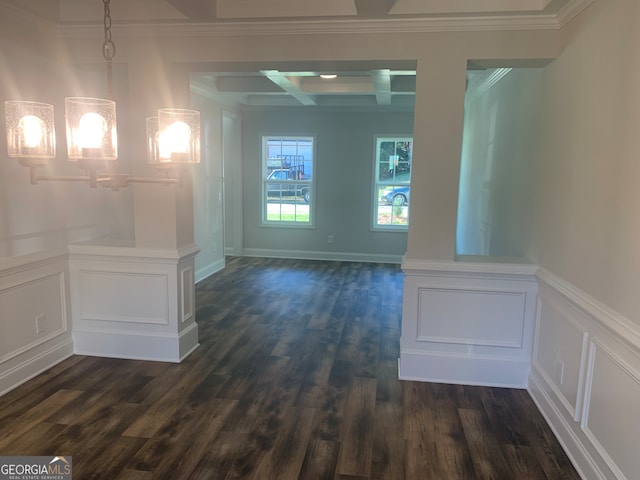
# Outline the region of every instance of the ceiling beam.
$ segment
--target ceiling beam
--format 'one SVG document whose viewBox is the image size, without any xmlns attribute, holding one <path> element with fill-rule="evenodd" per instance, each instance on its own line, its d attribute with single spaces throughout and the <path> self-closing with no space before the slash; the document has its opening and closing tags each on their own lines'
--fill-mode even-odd
<svg viewBox="0 0 640 480">
<path fill-rule="evenodd" d="M 391 77 L 389 69 L 371 70 L 371 75 L 374 85 L 377 103 L 379 105 L 391 105 Z"/>
<path fill-rule="evenodd" d="M 262 70 L 259 72 L 292 96 L 303 105 L 308 106 L 316 105 L 316 102 L 313 97 L 302 92 L 299 86 L 292 82 L 291 78 L 300 78 L 298 77 L 288 77 L 278 70 Z"/>
<path fill-rule="evenodd" d="M 219 76 L 215 81 L 215 85 L 218 91 L 223 92 L 243 92 L 248 94 L 253 93 L 257 94 L 262 93 L 284 93 L 280 87 L 268 79 L 262 76 L 244 75 L 232 75 L 226 76 Z"/>
</svg>

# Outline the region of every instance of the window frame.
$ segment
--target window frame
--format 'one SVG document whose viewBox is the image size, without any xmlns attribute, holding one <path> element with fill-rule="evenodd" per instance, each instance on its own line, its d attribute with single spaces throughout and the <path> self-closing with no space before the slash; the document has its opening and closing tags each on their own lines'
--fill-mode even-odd
<svg viewBox="0 0 640 480">
<path fill-rule="evenodd" d="M 261 226 L 265 227 L 288 228 L 299 228 L 308 229 L 315 228 L 315 201 L 314 197 L 315 189 L 316 163 L 316 147 L 317 143 L 315 134 L 298 134 L 294 135 L 288 134 L 261 134 L 261 185 L 260 189 L 261 193 Z M 304 163 L 310 163 L 311 174 L 309 180 L 278 180 L 275 182 L 272 180 L 267 180 L 269 173 L 274 170 L 269 168 L 268 144 L 270 140 L 283 141 L 298 141 L 302 140 L 311 142 L 311 160 L 303 160 Z M 273 220 L 268 220 L 268 207 L 269 203 L 268 190 L 268 184 L 272 183 L 309 185 L 310 191 L 310 197 L 308 205 L 309 222 L 299 221 Z"/>
<path fill-rule="evenodd" d="M 373 144 L 373 163 L 374 161 L 372 188 L 372 202 L 371 229 L 375 231 L 400 232 L 404 232 L 408 231 L 410 220 L 410 199 L 407 206 L 407 224 L 382 224 L 378 223 L 380 205 L 378 196 L 380 187 L 386 185 L 395 187 L 404 186 L 411 188 L 411 175 L 413 159 L 413 148 L 414 138 L 413 134 L 408 134 L 380 134 L 374 135 Z M 380 165 L 379 157 L 380 145 L 384 141 L 405 142 L 410 142 L 411 146 L 409 160 L 409 178 L 408 182 L 391 182 L 387 183 L 379 181 L 380 175 L 379 169 Z"/>
</svg>

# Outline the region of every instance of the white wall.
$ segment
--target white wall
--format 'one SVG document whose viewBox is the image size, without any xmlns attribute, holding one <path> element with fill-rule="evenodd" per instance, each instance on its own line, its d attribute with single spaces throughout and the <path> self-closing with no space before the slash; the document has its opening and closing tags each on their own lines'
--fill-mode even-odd
<svg viewBox="0 0 640 480">
<path fill-rule="evenodd" d="M 83 183 L 66 183 L 42 182 L 34 186 L 29 186 L 29 171 L 19 165 L 17 160 L 6 158 L 6 140 L 3 121 L 3 134 L 0 139 L 0 151 L 5 158 L 0 163 L 0 258 L 29 254 L 66 245 L 70 242 L 84 240 L 106 232 L 109 227 L 110 214 L 109 203 L 110 191 L 90 191 Z M 31 100 L 53 104 L 55 109 L 56 129 L 58 137 L 65 136 L 64 109 L 65 76 L 45 46 L 36 43 L 31 51 L 29 44 L 14 44 L 11 39 L 3 37 L 0 58 L 0 69 L 4 72 L 0 79 L 0 100 Z M 80 174 L 75 166 L 66 160 L 66 144 L 58 139 L 57 157 L 41 170 L 39 174 Z M 13 24 L 25 20 L 20 17 L 10 17 L 16 13 L 10 10 L 1 16 L 0 30 L 15 28 Z M 53 42 L 54 31 L 42 28 L 39 36 L 33 31 L 30 41 Z M 76 195 L 80 192 L 87 193 L 85 201 L 78 202 Z M 2 118 L 4 118 L 4 105 L 2 105 Z"/>
<path fill-rule="evenodd" d="M 542 69 L 519 68 L 513 69 L 487 90 L 486 82 L 482 82 L 475 88 L 468 89 L 466 94 L 457 224 L 456 251 L 457 255 L 487 255 L 497 257 L 524 257 L 532 219 L 531 187 L 533 167 L 536 161 L 538 148 Z"/>
<path fill-rule="evenodd" d="M 640 305 L 637 300 L 637 287 L 640 283 L 640 218 L 639 214 L 640 138 L 636 131 L 640 122 L 640 4 L 635 0 L 595 1 L 563 31 L 566 44 L 561 56 L 544 69 L 542 107 L 543 113 L 539 155 L 536 162 L 534 195 L 535 217 L 528 256 L 542 267 L 538 275 L 540 288 L 533 359 L 529 390 L 585 479 L 634 479 L 640 477 L 640 462 L 637 455 L 637 434 L 640 428 L 636 402 L 640 396 Z"/>
<path fill-rule="evenodd" d="M 222 130 L 222 110 L 219 104 L 195 94 L 192 98 L 192 108 L 201 112 L 202 138 L 201 163 L 193 169 L 194 217 L 194 239 L 200 250 L 195 260 L 196 270 L 196 281 L 201 280 L 224 267 L 224 217 L 222 153 L 223 149 Z"/>
<path fill-rule="evenodd" d="M 640 140 L 637 130 L 640 123 L 640 58 L 637 47 L 640 43 L 640 5 L 636 0 L 596 1 L 591 7 L 566 28 L 567 46 L 562 55 L 545 69 L 543 91 L 543 140 L 537 164 L 537 183 L 534 200 L 536 208 L 535 222 L 529 256 L 539 264 L 640 325 L 640 304 L 637 300 L 637 286 L 640 282 L 640 218 L 638 214 L 640 166 L 638 159 Z"/>
<path fill-rule="evenodd" d="M 250 252 L 258 251 L 264 254 L 290 252 L 294 255 L 330 258 L 375 258 L 398 261 L 406 250 L 406 232 L 391 232 L 371 231 L 372 218 L 374 151 L 374 134 L 409 135 L 413 134 L 413 112 L 379 112 L 291 110 L 248 110 L 243 114 L 244 188 L 244 248 Z M 312 207 L 315 213 L 315 228 L 295 228 L 261 227 L 261 135 L 315 135 L 315 190 L 312 194 Z M 336 243 L 328 244 L 328 235 L 333 235 Z"/>
</svg>

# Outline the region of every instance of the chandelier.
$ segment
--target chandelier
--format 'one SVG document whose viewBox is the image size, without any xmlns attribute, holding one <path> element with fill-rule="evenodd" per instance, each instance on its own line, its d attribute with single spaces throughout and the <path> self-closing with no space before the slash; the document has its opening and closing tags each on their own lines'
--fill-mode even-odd
<svg viewBox="0 0 640 480">
<path fill-rule="evenodd" d="M 36 184 L 41 181 L 82 181 L 94 188 L 98 185 L 118 190 L 132 183 L 182 184 L 183 166 L 200 163 L 200 115 L 198 111 L 173 108 L 160 108 L 156 117 L 146 118 L 147 162 L 163 172 L 164 177 L 152 178 L 133 177 L 129 174 L 116 172 L 117 151 L 116 105 L 113 99 L 112 61 L 115 54 L 115 46 L 111 38 L 110 0 L 104 0 L 104 31 L 103 56 L 106 62 L 108 99 L 84 97 L 69 97 L 65 99 L 67 157 L 84 171 L 85 175 L 69 176 L 40 175 L 38 170 L 56 157 L 56 139 L 53 106 L 47 103 L 13 100 L 5 101 L 5 113 L 8 157 L 17 159 L 21 165 L 30 169 L 30 184 Z"/>
</svg>

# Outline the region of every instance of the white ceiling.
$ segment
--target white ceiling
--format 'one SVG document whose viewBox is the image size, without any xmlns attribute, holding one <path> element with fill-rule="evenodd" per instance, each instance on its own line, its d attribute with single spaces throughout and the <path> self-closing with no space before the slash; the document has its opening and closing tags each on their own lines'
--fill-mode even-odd
<svg viewBox="0 0 640 480">
<path fill-rule="evenodd" d="M 308 28 L 311 21 L 316 25 L 336 24 L 348 29 L 354 26 L 373 25 L 377 28 L 387 23 L 395 29 L 402 29 L 404 24 L 412 29 L 422 29 L 559 28 L 594 0 L 112 0 L 110 7 L 114 28 L 119 25 L 156 24 L 186 25 L 195 24 L 201 27 L 235 29 L 246 32 L 251 29 L 280 28 L 283 24 L 290 28 Z M 380 61 L 376 62 L 341 62 L 265 64 L 216 64 L 192 76 L 192 90 L 222 102 L 254 107 L 269 106 L 288 106 L 408 109 L 413 107 L 415 87 L 415 62 Z M 55 21 L 62 25 L 102 25 L 104 4 L 102 0 L 1 0 Z M 327 81 L 318 76 L 323 73 L 335 73 L 338 77 Z M 486 70 L 487 77 L 493 70 Z"/>
<path fill-rule="evenodd" d="M 114 20 L 143 21 L 183 20 L 201 22 L 237 20 L 295 19 L 326 18 L 355 19 L 419 17 L 439 18 L 460 17 L 476 18 L 481 17 L 551 17 L 562 14 L 563 10 L 574 9 L 582 4 L 589 3 L 584 0 L 125 0 L 112 0 L 112 13 Z M 95 0 L 8 0 L 17 4 L 30 4 L 42 10 L 52 12 L 57 9 L 58 19 L 63 22 L 89 21 L 96 18 L 94 14 L 102 9 L 102 2 Z"/>
</svg>

